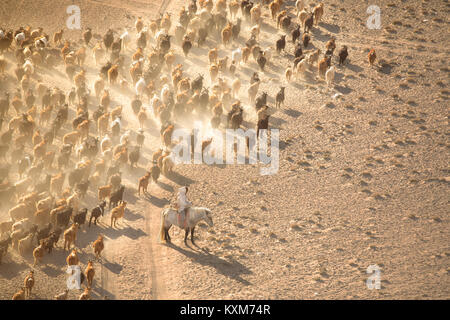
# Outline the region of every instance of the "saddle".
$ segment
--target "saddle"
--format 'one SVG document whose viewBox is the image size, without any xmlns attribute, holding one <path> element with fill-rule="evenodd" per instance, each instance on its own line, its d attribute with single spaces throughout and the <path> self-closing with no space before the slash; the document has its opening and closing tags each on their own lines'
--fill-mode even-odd
<svg viewBox="0 0 450 320">
<path fill-rule="evenodd" d="M 187 224 L 189 217 L 189 212 L 190 212 L 189 208 L 186 208 L 184 216 L 179 212 L 179 208 L 180 207 L 176 206 L 177 216 L 179 226 L 182 226 L 184 230 L 185 229 L 187 228 Z"/>
</svg>

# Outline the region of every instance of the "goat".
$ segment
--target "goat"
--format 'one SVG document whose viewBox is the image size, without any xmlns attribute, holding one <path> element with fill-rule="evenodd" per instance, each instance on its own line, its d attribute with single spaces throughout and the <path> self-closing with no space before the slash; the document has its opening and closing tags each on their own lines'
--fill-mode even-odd
<svg viewBox="0 0 450 320">
<path fill-rule="evenodd" d="M 33 252 L 34 263 L 33 266 L 35 266 L 38 262 L 42 262 L 42 258 L 43 258 L 45 252 L 44 245 L 44 241 L 42 240 L 39 246 L 34 249 Z"/>
<path fill-rule="evenodd" d="M 348 56 L 348 53 L 347 46 L 344 45 L 341 49 L 338 54 L 339 56 L 339 65 L 344 64 L 345 61 Z"/>
<path fill-rule="evenodd" d="M 92 245 L 94 249 L 94 252 L 97 258 L 100 258 L 101 256 L 101 252 L 103 251 L 104 247 L 103 236 L 101 235 L 99 235 L 97 239 L 97 240 L 94 241 Z"/>
<path fill-rule="evenodd" d="M 31 269 L 29 273 L 24 280 L 24 286 L 26 290 L 26 296 L 29 297 L 30 297 L 31 293 L 32 293 L 32 289 L 34 285 L 35 281 L 34 276 L 34 271 L 32 270 Z"/>
<path fill-rule="evenodd" d="M 117 207 L 113 208 L 111 211 L 111 227 L 116 227 L 116 223 L 119 218 L 123 218 L 124 214 L 124 211 L 127 204 L 128 203 L 124 201 L 120 201 Z"/>
<path fill-rule="evenodd" d="M 75 245 L 76 238 L 79 225 L 78 223 L 74 223 L 71 227 L 64 232 L 64 250 L 66 250 L 66 244 L 67 246 L 67 250 L 69 250 L 71 245 L 73 244 Z"/>
<path fill-rule="evenodd" d="M 30 234 L 23 238 L 18 241 L 18 250 L 21 256 L 22 254 L 22 257 L 25 253 L 31 249 L 35 235 L 34 233 L 30 233 Z"/>
<path fill-rule="evenodd" d="M 22 287 L 21 290 L 20 290 L 13 295 L 12 300 L 25 300 L 26 290 L 26 288 Z"/>
<path fill-rule="evenodd" d="M 332 66 L 326 71 L 325 76 L 325 78 L 328 86 L 333 83 L 335 75 L 335 68 L 336 67 Z"/>
<path fill-rule="evenodd" d="M 104 211 L 106 206 L 106 201 L 102 201 L 98 206 L 92 209 L 90 218 L 89 223 L 89 228 L 91 225 L 92 219 L 94 219 L 94 224 L 97 225 L 97 221 L 99 217 L 104 215 Z"/>
<path fill-rule="evenodd" d="M 79 259 L 78 255 L 77 250 L 75 247 L 74 249 L 72 249 L 71 253 L 67 256 L 66 261 L 67 265 L 69 266 L 74 265 L 78 265 L 79 263 Z"/>
<path fill-rule="evenodd" d="M 314 20 L 315 24 L 317 25 L 319 24 L 324 12 L 324 7 L 323 3 L 321 3 L 316 6 L 315 6 L 313 10 Z"/>
<path fill-rule="evenodd" d="M 373 67 L 373 65 L 375 61 L 377 56 L 376 55 L 375 49 L 371 49 L 368 54 L 368 61 L 371 67 L 372 65 Z"/>
<path fill-rule="evenodd" d="M 85 270 L 85 274 L 87 279 L 88 285 L 90 287 L 92 287 L 93 280 L 95 273 L 95 271 L 93 265 L 93 261 L 89 260 L 88 263 L 88 265 Z"/>
</svg>

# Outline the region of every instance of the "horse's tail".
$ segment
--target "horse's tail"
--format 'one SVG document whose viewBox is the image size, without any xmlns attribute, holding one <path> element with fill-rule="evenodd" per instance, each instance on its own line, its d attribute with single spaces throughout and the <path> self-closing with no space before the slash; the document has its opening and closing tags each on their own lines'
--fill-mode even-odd
<svg viewBox="0 0 450 320">
<path fill-rule="evenodd" d="M 166 239 L 165 226 L 164 228 L 165 222 L 165 210 L 164 208 L 161 212 L 161 221 L 160 236 L 160 240 L 163 241 L 168 240 Z"/>
</svg>

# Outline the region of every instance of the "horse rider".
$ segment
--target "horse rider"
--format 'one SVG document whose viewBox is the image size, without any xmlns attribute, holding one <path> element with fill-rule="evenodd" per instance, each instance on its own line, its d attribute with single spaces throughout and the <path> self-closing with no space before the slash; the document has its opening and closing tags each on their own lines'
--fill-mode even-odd
<svg viewBox="0 0 450 320">
<path fill-rule="evenodd" d="M 188 188 L 189 187 L 185 186 L 178 189 L 178 213 L 181 221 L 185 221 L 187 210 L 193 204 L 188 200 L 187 196 Z"/>
</svg>

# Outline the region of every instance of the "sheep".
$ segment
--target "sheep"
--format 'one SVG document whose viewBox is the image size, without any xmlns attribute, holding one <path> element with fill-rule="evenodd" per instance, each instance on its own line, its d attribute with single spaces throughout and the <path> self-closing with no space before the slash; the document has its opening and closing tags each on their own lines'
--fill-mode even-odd
<svg viewBox="0 0 450 320">
<path fill-rule="evenodd" d="M 112 209 L 111 212 L 111 227 L 116 227 L 116 223 L 119 218 L 123 218 L 124 214 L 124 211 L 127 204 L 128 203 L 124 201 L 120 201 L 122 202 L 119 202 L 118 206 Z"/>
<path fill-rule="evenodd" d="M 71 245 L 73 244 L 75 245 L 76 238 L 77 234 L 77 231 L 79 227 L 79 225 L 78 223 L 74 223 L 71 227 L 64 232 L 64 250 L 66 250 L 66 244 L 67 246 L 67 250 L 69 250 Z"/>
<path fill-rule="evenodd" d="M 94 252 L 97 258 L 101 258 L 101 253 L 104 249 L 103 235 L 99 235 L 97 239 L 97 240 L 94 241 L 92 245 L 94 250 Z"/>
<path fill-rule="evenodd" d="M 325 76 L 325 78 L 328 86 L 332 84 L 334 80 L 335 74 L 335 68 L 336 67 L 332 66 L 326 71 Z"/>
<path fill-rule="evenodd" d="M 21 255 L 23 256 L 29 249 L 30 251 L 35 235 L 34 233 L 30 233 L 30 234 L 23 238 L 18 241 L 18 250 L 20 254 Z"/>
</svg>

